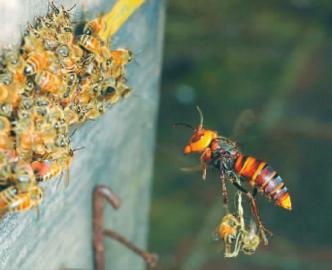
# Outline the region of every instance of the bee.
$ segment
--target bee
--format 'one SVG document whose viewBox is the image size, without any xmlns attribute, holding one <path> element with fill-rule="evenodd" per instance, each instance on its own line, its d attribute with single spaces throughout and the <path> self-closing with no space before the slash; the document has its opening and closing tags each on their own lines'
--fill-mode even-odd
<svg viewBox="0 0 332 270">
<path fill-rule="evenodd" d="M 27 41 L 33 45 L 35 43 L 39 46 L 36 51 L 50 50 L 48 51 L 54 50 L 58 43 L 58 32 L 57 27 L 53 24 L 51 20 L 46 17 L 38 17 L 34 26 L 29 29 L 29 35 L 27 35 L 27 39 L 23 41 Z M 32 40 L 28 40 L 31 39 L 32 37 Z"/>
<path fill-rule="evenodd" d="M 79 104 L 81 104 L 78 106 L 83 107 L 83 104 L 86 105 L 89 103 L 90 103 L 92 96 L 88 94 L 90 93 L 88 92 L 79 92 L 81 93 L 77 93 L 74 98 L 74 103 Z"/>
<path fill-rule="evenodd" d="M 188 124 L 184 123 L 180 123 L 174 124 L 185 126 L 191 128 L 194 132 L 184 150 L 184 154 L 199 153 L 204 180 L 206 176 L 207 165 L 211 165 L 218 169 L 222 186 L 225 208 L 228 209 L 227 192 L 225 181 L 228 180 L 246 195 L 250 201 L 252 210 L 264 242 L 267 244 L 267 239 L 264 232 L 268 230 L 264 227 L 259 215 L 254 196 L 257 190 L 264 194 L 269 199 L 273 199 L 277 205 L 287 210 L 291 210 L 291 202 L 289 193 L 282 179 L 274 169 L 264 161 L 260 161 L 253 157 L 243 155 L 238 147 L 236 143 L 225 137 L 219 135 L 216 131 L 203 128 L 203 115 L 199 107 L 197 107 L 200 117 L 200 124 L 195 128 Z M 239 184 L 241 179 L 245 179 L 254 189 L 253 194 L 249 192 Z"/>
<path fill-rule="evenodd" d="M 33 123 L 33 127 L 35 131 L 43 132 L 44 131 L 48 131 L 49 123 L 49 119 L 50 111 L 53 106 L 52 107 L 52 102 L 45 96 L 36 96 L 34 102 L 32 109 L 32 115 L 30 116 Z"/>
<path fill-rule="evenodd" d="M 58 34 L 53 34 L 48 30 L 47 32 L 46 30 L 45 37 L 43 39 L 43 45 L 42 45 L 44 50 L 49 51 L 54 51 L 57 47 L 59 45 L 59 41 Z"/>
<path fill-rule="evenodd" d="M 64 110 L 66 122 L 68 122 L 70 126 L 71 125 L 85 122 L 87 119 L 87 114 L 91 107 L 86 104 L 80 104 L 78 101 L 78 99 L 74 99 L 76 100 L 64 109 L 66 110 Z M 83 97 L 83 96 L 80 97 L 84 98 L 88 98 L 87 96 Z"/>
<path fill-rule="evenodd" d="M 69 127 L 67 122 L 65 120 L 65 116 L 64 111 L 60 105 L 55 105 L 55 104 L 50 108 L 49 117 L 49 121 L 51 125 L 51 128 L 56 130 L 57 134 L 68 134 Z"/>
<path fill-rule="evenodd" d="M 260 243 L 260 238 L 257 234 L 256 225 L 251 219 L 249 230 L 246 227 L 244 220 L 244 213 L 242 205 L 242 192 L 239 191 L 236 193 L 237 197 L 237 206 L 233 215 L 229 213 L 224 216 L 218 228 L 217 233 L 218 237 L 223 240 L 225 249 L 224 253 L 225 257 L 237 257 L 241 250 L 245 255 L 250 255 L 254 254 Z"/>
<path fill-rule="evenodd" d="M 49 125 L 49 130 L 47 130 L 39 132 L 35 132 L 33 137 L 33 141 L 32 148 L 34 155 L 41 156 L 43 156 L 52 153 L 54 150 L 54 141 L 57 137 L 57 133 L 55 129 L 51 129 Z"/>
<path fill-rule="evenodd" d="M 0 115 L 7 116 L 7 117 L 11 117 L 13 112 L 13 108 L 14 109 L 12 104 L 8 103 L 0 103 Z"/>
<path fill-rule="evenodd" d="M 26 60 L 25 66 L 24 69 L 24 73 L 26 76 L 30 76 L 35 74 L 43 69 L 48 67 L 50 64 L 50 56 L 52 55 L 51 53 L 46 51 L 47 52 L 35 53 L 31 53 L 27 59 Z"/>
<path fill-rule="evenodd" d="M 0 83 L 0 103 L 6 102 L 10 90 L 8 86 L 2 83 Z"/>
<path fill-rule="evenodd" d="M 231 257 L 236 257 L 238 254 L 241 248 L 240 241 L 242 229 L 241 231 L 241 223 L 238 217 L 237 217 L 233 214 L 228 213 L 224 216 L 222 220 L 217 229 L 217 237 L 223 241 L 224 247 L 224 256 L 228 258 Z"/>
<path fill-rule="evenodd" d="M 13 83 L 21 86 L 25 84 L 26 82 L 26 78 L 24 74 L 24 66 L 23 62 L 24 61 L 20 62 L 20 66 L 18 66 L 12 74 L 13 79 Z"/>
<path fill-rule="evenodd" d="M 95 119 L 105 112 L 106 106 L 106 104 L 104 102 L 100 101 L 93 101 L 95 102 L 91 105 L 89 110 L 87 111 L 86 116 L 87 119 L 91 120 Z"/>
<path fill-rule="evenodd" d="M 62 168 L 58 162 L 50 160 L 43 160 L 41 161 L 32 161 L 31 165 L 34 171 L 36 178 L 37 182 L 44 182 L 49 180 L 54 177 L 55 177 L 61 173 L 62 169 Z"/>
<path fill-rule="evenodd" d="M 81 35 L 79 38 L 78 43 L 80 46 L 89 52 L 90 52 L 98 56 L 100 55 L 100 53 L 101 47 L 105 44 L 100 39 L 89 35 Z"/>
<path fill-rule="evenodd" d="M 46 106 L 35 106 L 34 110 L 33 123 L 32 141 L 30 146 L 33 151 L 35 155 L 41 156 L 52 153 L 56 147 L 56 141 L 58 136 L 67 136 L 68 130 L 68 126 L 64 119 L 64 115 L 58 105 L 54 104 L 50 107 Z"/>
<path fill-rule="evenodd" d="M 33 34 L 33 37 L 37 38 L 38 42 L 39 48 L 43 50 L 54 51 L 59 44 L 64 43 L 72 43 L 74 39 L 73 32 L 71 25 L 55 24 L 54 18 L 46 17 L 39 17 L 36 23 L 34 28 L 30 29 L 31 34 Z M 32 43 L 35 42 L 33 38 Z M 64 18 L 56 17 L 60 19 Z M 40 47 L 40 42 L 42 44 Z"/>
<path fill-rule="evenodd" d="M 50 109 L 48 106 L 48 102 L 44 104 L 45 100 L 41 97 L 35 99 L 35 103 L 30 110 L 19 110 L 19 118 L 15 127 L 16 143 L 16 147 L 18 155 L 22 158 L 28 160 L 34 155 L 43 155 L 51 151 L 50 145 L 54 144 L 54 140 L 58 132 L 51 126 L 49 119 Z"/>
<path fill-rule="evenodd" d="M 74 40 L 74 36 L 72 27 L 68 26 L 65 27 L 59 29 L 63 30 L 62 31 L 56 35 L 57 39 L 59 43 L 66 44 L 70 45 L 73 44 Z"/>
<path fill-rule="evenodd" d="M 86 23 L 83 29 L 83 33 L 86 35 L 90 35 L 94 36 L 99 37 L 99 35 L 100 31 L 105 29 L 106 27 L 106 23 L 103 15 L 101 15 L 96 18 Z"/>
<path fill-rule="evenodd" d="M 38 207 L 41 202 L 43 198 L 43 192 L 41 188 L 36 185 L 26 191 L 22 192 L 15 186 L 9 186 L 4 190 L 0 192 L 0 214 L 3 215 L 9 212 L 22 212 Z"/>
<path fill-rule="evenodd" d="M 76 88 L 79 82 L 79 79 L 76 73 L 72 72 L 67 74 L 66 75 L 67 93 L 65 96 L 64 94 L 64 98 L 65 98 L 69 97 L 70 93 Z"/>
<path fill-rule="evenodd" d="M 75 9 L 76 3 L 74 6 L 67 10 L 61 5 L 61 7 L 60 8 L 56 7 L 54 3 L 52 2 L 51 1 L 50 6 L 53 12 L 48 13 L 47 17 L 52 24 L 56 27 L 64 28 L 69 27 L 71 26 L 70 15 L 69 11 L 70 12 L 74 7 Z"/>
<path fill-rule="evenodd" d="M 0 116 L 0 134 L 9 135 L 10 135 L 11 130 L 12 128 L 11 123 L 8 118 L 4 116 Z"/>
<path fill-rule="evenodd" d="M 218 228 L 218 236 L 227 244 L 232 244 L 235 240 L 237 236 L 239 230 L 241 226 L 240 221 L 232 214 L 228 214 L 224 216 Z"/>
<path fill-rule="evenodd" d="M 131 88 L 126 85 L 127 84 L 121 83 L 117 83 L 117 87 L 119 94 L 122 98 L 127 98 L 132 92 Z"/>
<path fill-rule="evenodd" d="M 6 150 L 10 150 L 14 148 L 14 138 L 8 135 L 4 134 L 0 134 L 0 151 Z"/>
<path fill-rule="evenodd" d="M 20 64 L 20 57 L 16 50 L 12 49 L 5 49 L 2 56 L 2 65 L 5 66 L 6 70 L 9 70 L 10 72 L 14 71 L 16 67 Z"/>
<path fill-rule="evenodd" d="M 121 81 L 123 80 L 126 73 L 125 66 L 127 64 L 133 60 L 133 53 L 129 50 L 125 49 L 121 48 L 123 49 L 119 49 L 111 51 L 109 56 L 105 56 L 107 60 L 104 62 L 102 67 L 106 74 L 116 79 L 116 81 Z"/>
<path fill-rule="evenodd" d="M 20 103 L 18 109 L 18 110 L 22 111 L 20 110 L 31 112 L 34 105 L 34 101 L 32 96 L 30 96 L 22 95 Z"/>
<path fill-rule="evenodd" d="M 78 64 L 80 59 L 83 55 L 83 53 L 82 49 L 78 46 L 73 44 L 69 46 L 64 44 L 61 44 L 56 50 L 56 55 L 57 55 L 62 68 L 61 72 L 66 73 L 71 73 L 76 72 L 79 68 L 79 64 Z"/>
<path fill-rule="evenodd" d="M 8 212 L 22 212 L 38 206 L 42 200 L 42 189 L 38 186 L 34 176 L 33 171 L 30 165 L 26 162 L 22 160 L 18 160 L 10 163 L 10 169 L 6 178 L 10 186 L 0 192 L 0 214 L 3 215 Z"/>
<path fill-rule="evenodd" d="M 12 173 L 10 177 L 9 176 L 9 181 L 16 185 L 19 191 L 22 192 L 28 192 L 36 183 L 33 171 L 29 163 L 21 159 L 16 160 L 18 161 L 12 163 L 12 167 L 11 169 Z"/>
<path fill-rule="evenodd" d="M 125 84 L 121 82 L 113 80 L 108 79 L 106 83 L 103 84 L 103 88 L 100 95 L 97 98 L 106 102 L 109 104 L 114 104 L 120 100 L 120 98 L 124 98 L 128 97 L 131 93 L 131 89 Z"/>
<path fill-rule="evenodd" d="M 12 163 L 17 161 L 17 156 L 14 150 L 3 150 L 3 148 L 0 152 L 0 185 L 3 186 L 7 186 L 9 182 L 8 181 L 11 175 L 12 171 L 12 167 L 11 165 Z"/>
<path fill-rule="evenodd" d="M 35 20 L 34 29 L 36 29 L 36 31 L 41 30 L 47 29 L 51 29 L 52 27 L 51 21 L 46 17 L 40 16 L 38 17 L 36 17 Z"/>
<path fill-rule="evenodd" d="M 260 243 L 260 238 L 257 234 L 257 228 L 255 223 L 251 221 L 249 229 L 249 231 L 245 230 L 242 230 L 241 243 L 241 249 L 246 255 L 250 255 L 254 254 Z"/>
<path fill-rule="evenodd" d="M 32 152 L 32 146 L 34 139 L 34 133 L 32 127 L 27 125 L 28 128 L 29 126 L 29 129 L 23 127 L 21 131 L 19 125 L 17 129 L 16 130 L 16 150 L 19 157 L 27 160 L 31 158 L 33 153 Z"/>
<path fill-rule="evenodd" d="M 238 256 L 239 252 L 242 251 L 245 255 L 250 255 L 254 254 L 260 243 L 260 238 L 257 234 L 256 225 L 255 223 L 251 221 L 250 226 L 248 231 L 245 227 L 244 221 L 237 217 L 232 214 L 228 214 L 223 217 L 218 229 L 218 234 L 219 238 L 223 240 L 225 247 L 225 257 L 234 257 Z"/>
<path fill-rule="evenodd" d="M 31 165 L 34 171 L 36 178 L 37 182 L 43 182 L 48 181 L 53 178 L 60 174 L 65 173 L 65 180 L 64 178 L 65 187 L 67 187 L 69 183 L 69 175 L 70 175 L 69 171 L 74 155 L 74 151 L 69 147 L 62 148 L 64 149 L 59 148 L 58 150 L 51 154 L 46 157 L 48 158 L 41 161 L 34 161 Z"/>
<path fill-rule="evenodd" d="M 13 81 L 13 80 L 11 72 L 8 72 L 7 70 L 5 71 L 3 72 L 5 73 L 0 74 L 0 83 L 4 85 L 8 85 L 12 83 Z"/>
<path fill-rule="evenodd" d="M 110 50 L 106 46 L 105 42 L 98 38 L 90 35 L 86 35 L 84 34 L 79 37 L 78 44 L 84 49 L 90 53 L 84 60 L 85 63 L 89 63 L 93 60 L 94 60 L 98 63 L 99 67 L 105 69 L 105 66 L 110 65 L 111 61 L 111 54 Z"/>
<path fill-rule="evenodd" d="M 35 83 L 39 86 L 42 93 L 50 93 L 56 96 L 60 95 L 64 92 L 65 86 L 64 81 L 61 80 L 58 75 L 54 74 L 49 71 L 43 70 L 37 74 L 35 78 Z"/>
<path fill-rule="evenodd" d="M 77 93 L 74 96 L 73 100 L 75 104 L 85 105 L 89 105 L 89 103 L 93 103 L 96 99 L 96 98 L 100 96 L 103 88 L 103 76 L 99 76 L 99 78 L 96 74 L 95 76 L 85 76 L 81 78 Z"/>
<path fill-rule="evenodd" d="M 111 51 L 110 55 L 113 63 L 117 65 L 123 65 L 127 64 L 133 60 L 133 54 L 130 50 L 122 48 L 119 49 Z"/>
<path fill-rule="evenodd" d="M 12 50 L 4 53 L 4 57 L 3 64 L 5 65 L 6 69 L 4 74 L 2 74 L 4 79 L 6 79 L 2 82 L 7 85 L 11 83 L 20 84 L 24 84 L 25 82 L 25 77 L 23 71 L 24 65 L 24 61 L 22 57 L 18 54 L 16 50 Z"/>
<path fill-rule="evenodd" d="M 20 51 L 25 58 L 31 53 L 39 53 L 44 51 L 44 47 L 43 40 L 39 31 L 33 28 L 33 26 L 29 24 L 24 34 L 20 49 Z"/>
<path fill-rule="evenodd" d="M 15 108 L 18 106 L 20 97 L 19 96 L 19 92 L 15 85 L 14 84 L 6 85 L 2 83 L 0 83 L 0 103 L 5 104 L 5 103 L 9 104 L 13 107 Z"/>
<path fill-rule="evenodd" d="M 32 97 L 34 93 L 33 93 L 36 89 L 36 84 L 34 80 L 35 79 L 31 77 L 27 77 L 26 80 L 25 85 L 22 87 L 18 89 L 18 92 L 22 99 L 23 98 L 30 98 Z"/>
<path fill-rule="evenodd" d="M 56 137 L 56 131 L 52 129 L 42 132 L 34 130 L 29 132 L 25 131 L 17 134 L 16 139 L 16 150 L 19 157 L 25 160 L 29 160 L 37 156 L 38 157 L 48 154 L 53 151 L 54 140 Z"/>
<path fill-rule="evenodd" d="M 32 108 L 28 109 L 24 109 L 20 108 L 17 113 L 17 116 L 14 122 L 13 123 L 14 133 L 17 135 L 21 132 L 29 130 L 30 131 L 32 131 L 33 125 L 33 113 Z M 19 104 L 22 105 L 22 104 L 23 103 Z"/>
<path fill-rule="evenodd" d="M 72 73 L 77 72 L 79 68 L 78 64 L 78 60 L 74 57 L 67 57 L 60 60 L 60 61 L 62 68 L 61 72 L 66 73 Z"/>
<path fill-rule="evenodd" d="M 76 112 L 75 108 L 76 106 L 72 104 L 70 104 L 64 108 L 64 118 L 66 122 L 70 126 L 75 124 L 79 122 L 78 115 Z"/>
</svg>

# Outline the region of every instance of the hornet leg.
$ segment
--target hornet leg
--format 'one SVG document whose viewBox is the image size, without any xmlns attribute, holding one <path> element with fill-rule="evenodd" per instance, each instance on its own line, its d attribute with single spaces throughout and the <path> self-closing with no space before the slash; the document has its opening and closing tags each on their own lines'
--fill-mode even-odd
<svg viewBox="0 0 332 270">
<path fill-rule="evenodd" d="M 262 222 L 257 205 L 256 206 L 256 201 L 254 197 L 250 192 L 245 189 L 235 181 L 232 178 L 232 181 L 233 185 L 245 194 L 248 198 L 250 202 L 251 206 L 251 210 L 256 220 L 256 222 L 258 226 L 260 234 L 263 240 L 265 245 L 269 244 L 268 243 L 268 242 L 265 232 L 267 232 L 271 235 L 273 234 L 268 230 L 265 227 Z"/>
<path fill-rule="evenodd" d="M 225 211 L 228 215 L 229 212 L 228 199 L 228 194 L 226 186 L 226 176 L 225 171 L 221 162 L 220 161 L 219 174 L 222 189 L 223 203 Z"/>
<path fill-rule="evenodd" d="M 210 160 L 211 156 L 211 154 L 212 154 L 210 149 L 208 147 L 202 154 L 200 157 L 200 162 L 202 170 L 202 179 L 205 180 L 206 180 L 207 170 L 207 160 Z"/>
</svg>

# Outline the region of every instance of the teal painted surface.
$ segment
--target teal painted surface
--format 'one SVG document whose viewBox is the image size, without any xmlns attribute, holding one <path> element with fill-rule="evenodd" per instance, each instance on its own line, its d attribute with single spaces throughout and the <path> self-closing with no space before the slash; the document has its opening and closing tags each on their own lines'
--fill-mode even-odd
<svg viewBox="0 0 332 270">
<path fill-rule="evenodd" d="M 141 246 L 146 246 L 154 148 L 156 115 L 158 107 L 165 5 L 165 1 L 148 0 L 130 19 L 113 39 L 113 48 L 127 47 L 137 54 L 135 63 L 130 64 L 128 75 L 129 84 L 133 89 L 133 94 L 127 99 L 110 108 L 105 115 L 82 126 L 75 134 L 73 140 L 73 148 L 82 146 L 86 148 L 76 153 L 70 172 L 70 183 L 68 188 L 64 189 L 62 181 L 58 186 L 58 180 L 51 180 L 45 187 L 45 199 L 41 205 L 39 220 L 33 211 L 23 214 L 16 214 L 5 217 L 0 224 L 0 269 L 57 269 L 61 267 L 71 268 L 92 269 L 91 222 L 91 203 L 93 187 L 98 183 L 109 184 L 122 200 L 122 208 L 115 213 L 111 208 L 106 208 L 106 224 L 126 236 Z M 27 1 L 16 7 L 18 16 L 13 15 L 14 23 L 7 27 L 13 27 L 11 39 L 7 39 L 5 31 L 0 35 L 0 39 L 4 44 L 15 43 L 19 37 L 16 33 L 28 21 L 36 15 L 44 15 L 47 9 L 47 1 Z M 135 255 L 117 244 L 106 240 L 107 269 L 117 270 L 132 269 L 144 269 L 144 263 Z M 113 1 L 102 3 L 89 1 L 88 5 L 89 17 L 111 8 Z M 74 1 L 63 1 L 65 7 L 71 7 Z M 4 26 L 1 14 L 9 9 L 3 8 L 0 12 L 0 20 Z M 78 3 L 75 13 L 80 14 L 81 7 Z"/>
</svg>

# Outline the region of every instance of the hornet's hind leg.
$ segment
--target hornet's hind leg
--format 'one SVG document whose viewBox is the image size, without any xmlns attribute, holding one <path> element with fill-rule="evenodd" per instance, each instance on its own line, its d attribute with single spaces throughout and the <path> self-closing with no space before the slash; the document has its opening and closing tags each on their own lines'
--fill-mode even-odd
<svg viewBox="0 0 332 270">
<path fill-rule="evenodd" d="M 250 202 L 251 208 L 251 210 L 256 220 L 257 225 L 259 229 L 260 234 L 266 246 L 268 244 L 268 240 L 266 236 L 266 232 L 271 235 L 272 235 L 272 231 L 271 233 L 268 229 L 266 229 L 261 219 L 258 208 L 256 202 L 256 201 L 253 195 L 255 195 L 255 191 L 254 194 L 251 193 L 240 185 L 235 179 L 231 178 L 231 180 L 232 184 L 247 196 Z M 237 178 L 239 177 L 235 176 L 237 180 Z"/>
<path fill-rule="evenodd" d="M 219 176 L 221 183 L 222 192 L 223 200 L 223 204 L 225 211 L 228 215 L 229 211 L 228 200 L 228 194 L 226 186 L 226 174 L 222 163 L 220 161 L 219 170 Z"/>
</svg>

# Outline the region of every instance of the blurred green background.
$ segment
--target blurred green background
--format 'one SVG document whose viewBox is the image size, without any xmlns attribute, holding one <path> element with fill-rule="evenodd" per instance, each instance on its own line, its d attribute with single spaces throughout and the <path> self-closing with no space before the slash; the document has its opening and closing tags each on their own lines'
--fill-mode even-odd
<svg viewBox="0 0 332 270">
<path fill-rule="evenodd" d="M 159 269 L 173 270 L 252 269 L 332 269 L 332 170 L 332 102 L 332 1 L 295 0 L 291 1 L 273 0 L 268 1 L 212 0 L 199 1 L 185 0 L 170 0 L 168 4 L 161 100 L 158 128 L 151 220 L 150 249 L 159 253 L 161 257 Z M 269 162 L 284 179 L 292 197 L 293 211 L 288 212 L 276 206 L 259 195 L 258 202 L 263 221 L 274 234 L 267 247 L 261 246 L 254 256 L 242 255 L 235 259 L 224 259 L 221 244 L 212 241 L 214 231 L 223 215 L 220 186 L 216 172 L 209 170 L 208 181 L 203 182 L 199 172 L 185 173 L 179 168 L 198 164 L 198 156 L 183 156 L 182 150 L 191 134 L 190 130 L 170 127 L 174 122 L 185 121 L 194 125 L 198 123 L 197 104 L 202 108 L 205 118 L 205 127 L 217 130 L 223 135 L 235 138 L 243 152 Z M 229 185 L 229 190 L 234 193 L 234 188 Z M 238 126 L 242 132 L 236 132 Z"/>
</svg>

